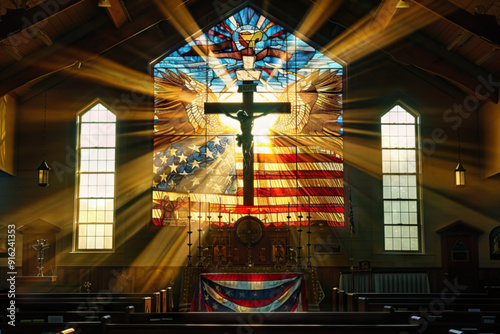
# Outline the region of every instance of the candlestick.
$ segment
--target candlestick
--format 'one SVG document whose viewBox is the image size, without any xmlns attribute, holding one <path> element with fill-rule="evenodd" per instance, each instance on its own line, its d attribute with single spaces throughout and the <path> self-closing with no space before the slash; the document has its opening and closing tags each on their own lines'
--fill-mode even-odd
<svg viewBox="0 0 500 334">
<path fill-rule="evenodd" d="M 231 227 L 231 213 L 229 210 L 228 234 L 228 236 L 227 259 L 228 259 L 226 267 L 229 268 L 232 266 L 231 260 L 232 258 L 232 254 L 231 239 L 232 228 Z"/>
<path fill-rule="evenodd" d="M 192 258 L 191 251 L 192 244 L 191 239 L 191 233 L 192 235 L 191 226 L 191 214 L 190 205 L 191 201 L 190 200 L 190 195 L 188 198 L 188 213 L 189 211 L 188 218 L 188 260 L 188 267 L 192 266 L 191 259 Z"/>
<path fill-rule="evenodd" d="M 222 218 L 221 212 L 222 202 L 222 196 L 220 196 L 219 207 L 219 212 L 218 219 L 219 217 L 218 226 L 218 234 L 217 243 L 218 243 L 217 247 L 218 251 L 217 262 L 216 267 L 218 267 L 221 263 L 222 265 L 222 256 L 221 252 L 222 248 L 221 242 L 222 238 L 221 239 L 222 232 L 222 228 L 221 224 L 222 224 L 221 218 Z"/>
<path fill-rule="evenodd" d="M 297 256 L 297 268 L 300 269 L 301 267 L 301 257 L 302 259 L 301 251 L 302 247 L 301 244 L 301 238 L 302 228 L 301 219 L 304 217 L 300 214 L 298 215 L 299 221 L 298 237 Z M 297 214 L 299 211 L 299 204 L 297 201 Z"/>
<path fill-rule="evenodd" d="M 198 252 L 199 250 L 198 261 L 198 266 L 201 267 L 202 265 L 202 247 L 203 249 L 201 242 L 202 235 L 201 222 L 201 217 L 202 219 L 201 212 L 201 200 L 199 203 L 199 217 L 198 215 L 199 220 L 198 229 L 199 239 Z"/>
<path fill-rule="evenodd" d="M 291 269 L 292 265 L 291 260 L 291 247 L 290 249 L 291 239 L 290 220 L 291 216 L 290 215 L 290 203 L 288 203 L 287 223 L 287 232 L 286 247 L 287 265 L 288 269 Z"/>
<path fill-rule="evenodd" d="M 210 240 L 210 235 L 212 230 L 211 226 L 211 222 L 210 207 L 211 205 L 209 201 L 208 204 L 208 213 L 207 217 L 208 223 L 208 240 Z M 208 265 L 211 266 L 212 264 L 212 256 L 213 246 L 209 243 L 207 247 L 208 249 Z"/>
<path fill-rule="evenodd" d="M 308 259 L 306 264 L 307 268 L 311 268 L 312 267 L 311 260 L 311 254 L 310 250 L 311 244 L 311 229 L 310 231 L 311 225 L 311 208 L 310 197 L 308 197 L 308 217 L 307 215 L 308 223 L 308 233 L 307 231 L 308 237 L 308 241 L 307 245 L 308 249 L 307 258 Z"/>
</svg>

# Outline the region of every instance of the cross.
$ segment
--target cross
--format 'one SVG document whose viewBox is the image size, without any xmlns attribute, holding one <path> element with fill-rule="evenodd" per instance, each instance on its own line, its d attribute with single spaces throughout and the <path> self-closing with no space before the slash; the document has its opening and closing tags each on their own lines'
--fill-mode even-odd
<svg viewBox="0 0 500 334">
<path fill-rule="evenodd" d="M 253 181 L 254 171 L 253 142 L 252 128 L 254 119 L 260 117 L 273 113 L 291 113 L 291 103 L 253 103 L 253 94 L 256 90 L 257 84 L 249 80 L 244 80 L 237 90 L 243 94 L 243 103 L 205 103 L 205 114 L 223 114 L 234 119 L 237 119 L 240 123 L 242 133 L 237 136 L 238 146 L 242 146 L 243 158 L 243 201 L 245 206 L 254 206 L 254 179 Z"/>
</svg>

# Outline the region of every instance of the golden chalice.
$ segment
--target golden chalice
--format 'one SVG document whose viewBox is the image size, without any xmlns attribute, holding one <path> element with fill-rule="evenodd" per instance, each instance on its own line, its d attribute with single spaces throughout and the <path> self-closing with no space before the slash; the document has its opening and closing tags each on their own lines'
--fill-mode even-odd
<svg viewBox="0 0 500 334">
<path fill-rule="evenodd" d="M 262 40 L 263 35 L 262 31 L 256 30 L 246 30 L 239 32 L 239 39 L 245 41 L 249 48 L 250 48 L 254 49 L 257 42 Z"/>
</svg>

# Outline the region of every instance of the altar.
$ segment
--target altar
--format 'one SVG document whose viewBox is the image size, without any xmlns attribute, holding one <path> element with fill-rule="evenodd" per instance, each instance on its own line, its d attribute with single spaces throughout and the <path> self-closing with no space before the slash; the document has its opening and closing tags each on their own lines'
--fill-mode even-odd
<svg viewBox="0 0 500 334">
<path fill-rule="evenodd" d="M 291 242 L 291 230 L 288 225 L 282 224 L 264 225 L 257 217 L 245 215 L 233 224 L 211 224 L 204 238 L 198 237 L 198 256 L 191 255 L 191 248 L 188 248 L 188 265 L 183 269 L 179 311 L 202 312 L 282 312 L 319 311 L 319 304 L 325 297 L 315 269 L 310 262 L 310 232 L 307 240 L 306 257 L 302 255 L 302 246 L 292 247 Z M 192 246 L 193 242 L 189 238 L 193 233 L 188 220 L 188 246 Z M 192 258 L 197 258 L 197 263 L 193 264 Z M 300 231 L 296 232 L 300 240 Z M 201 235 L 201 227 L 197 230 Z M 306 261 L 301 260 L 305 257 Z"/>
<path fill-rule="evenodd" d="M 302 273 L 294 272 L 284 273 L 208 273 L 199 275 L 198 286 L 191 307 L 191 311 L 210 312 L 286 312 L 307 311 L 307 302 L 306 285 Z"/>
</svg>

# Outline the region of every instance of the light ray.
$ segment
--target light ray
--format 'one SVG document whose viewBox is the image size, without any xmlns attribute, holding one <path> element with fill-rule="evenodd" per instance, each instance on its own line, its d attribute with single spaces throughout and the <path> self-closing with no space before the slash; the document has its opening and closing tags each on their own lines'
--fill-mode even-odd
<svg viewBox="0 0 500 334">
<path fill-rule="evenodd" d="M 198 25 L 184 4 L 185 2 L 178 0 L 155 0 L 156 3 L 159 9 L 174 27 L 183 37 L 187 42 L 191 42 L 195 38 L 201 34 L 202 32 Z M 191 46 L 199 56 L 206 57 L 207 53 L 203 49 L 196 45 Z"/>
<path fill-rule="evenodd" d="M 323 25 L 333 14 L 340 6 L 344 1 L 326 0 L 320 0 L 315 2 L 312 6 L 310 6 L 307 12 L 303 18 L 297 29 L 299 33 L 308 38 L 312 37 Z"/>
<path fill-rule="evenodd" d="M 382 3 L 375 14 L 369 14 L 362 18 L 349 29 L 325 46 L 325 50 L 348 62 L 353 62 L 360 59 L 377 50 L 381 49 L 430 24 L 440 17 L 433 14 L 424 8 L 418 6 L 414 6 L 409 10 L 407 9 L 395 11 L 394 7 L 386 4 Z"/>
</svg>

